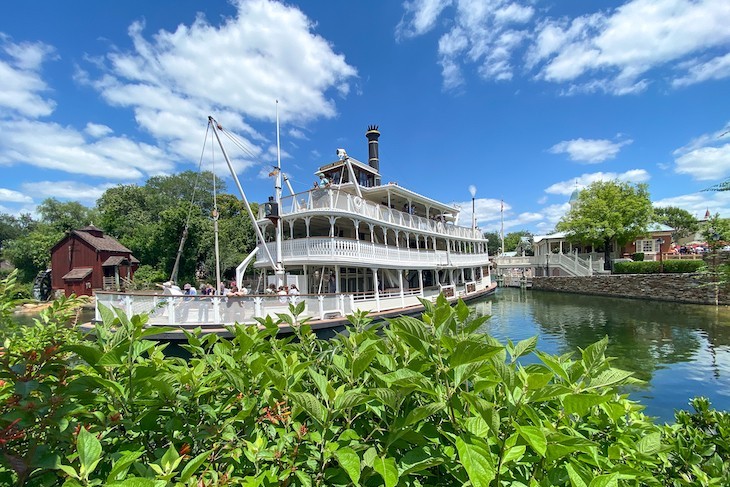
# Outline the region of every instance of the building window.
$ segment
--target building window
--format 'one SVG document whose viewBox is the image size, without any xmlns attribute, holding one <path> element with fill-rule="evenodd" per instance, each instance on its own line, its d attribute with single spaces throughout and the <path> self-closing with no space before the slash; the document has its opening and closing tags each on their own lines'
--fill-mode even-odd
<svg viewBox="0 0 730 487">
<path fill-rule="evenodd" d="M 641 240 L 637 241 L 637 251 L 645 253 L 650 253 L 659 251 L 655 248 L 656 242 L 652 238 L 651 240 Z"/>
</svg>

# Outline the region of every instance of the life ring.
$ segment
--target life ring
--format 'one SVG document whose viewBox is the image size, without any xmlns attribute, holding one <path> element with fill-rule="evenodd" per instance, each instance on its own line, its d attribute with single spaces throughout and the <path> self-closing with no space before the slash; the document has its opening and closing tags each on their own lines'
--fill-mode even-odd
<svg viewBox="0 0 730 487">
<path fill-rule="evenodd" d="M 360 209 L 362 205 L 362 200 L 359 196 L 355 196 L 353 200 L 354 205 L 356 209 Z"/>
</svg>

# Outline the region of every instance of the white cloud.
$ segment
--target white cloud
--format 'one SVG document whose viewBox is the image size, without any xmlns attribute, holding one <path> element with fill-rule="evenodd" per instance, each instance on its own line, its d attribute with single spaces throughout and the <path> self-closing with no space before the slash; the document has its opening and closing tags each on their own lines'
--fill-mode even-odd
<svg viewBox="0 0 730 487">
<path fill-rule="evenodd" d="M 336 115 L 334 97 L 346 96 L 357 72 L 325 39 L 314 33 L 314 24 L 296 7 L 263 0 L 237 0 L 235 4 L 237 11 L 235 16 L 213 25 L 200 14 L 192 25 L 179 25 L 175 31 L 160 30 L 149 39 L 144 36 L 142 23 L 136 22 L 128 29 L 135 48 L 129 52 L 112 52 L 108 54 L 101 74 L 79 73 L 78 80 L 88 80 L 111 105 L 133 108 L 139 126 L 165 144 L 168 151 L 188 159 L 197 160 L 200 150 L 187 144 L 189 140 L 199 141 L 199 133 L 205 123 L 200 114 L 214 114 L 219 122 L 232 131 L 246 134 L 250 146 L 263 139 L 244 119 L 273 122 L 278 98 L 279 115 L 283 123 L 298 125 L 317 118 L 330 118 Z"/>
<path fill-rule="evenodd" d="M 414 37 L 425 33 L 431 30 L 443 10 L 450 6 L 452 2 L 448 0 L 413 0 L 408 1 L 403 4 L 405 12 L 404 17 L 399 23 L 396 29 L 397 37 L 402 38 Z"/>
<path fill-rule="evenodd" d="M 571 160 L 591 164 L 600 163 L 606 160 L 615 158 L 622 146 L 632 143 L 631 139 L 619 142 L 614 142 L 604 139 L 587 139 L 579 138 L 574 140 L 563 141 L 550 148 L 549 152 L 556 154 L 564 153 L 569 155 Z"/>
<path fill-rule="evenodd" d="M 706 61 L 694 60 L 682 66 L 688 71 L 686 75 L 675 79 L 672 84 L 676 87 L 687 86 L 709 80 L 716 80 L 730 77 L 730 53 L 723 56 L 718 56 Z"/>
<path fill-rule="evenodd" d="M 705 212 L 709 210 L 712 215 L 719 213 L 722 217 L 726 217 L 730 216 L 730 192 L 701 192 L 666 198 L 653 202 L 654 206 L 661 207 L 672 206 L 681 208 L 691 213 L 695 218 L 704 219 Z"/>
<path fill-rule="evenodd" d="M 109 137 L 92 141 L 86 140 L 81 132 L 57 124 L 25 120 L 15 121 L 0 120 L 0 165 L 28 164 L 37 167 L 116 180 L 134 180 L 144 176 L 170 172 L 174 166 L 164 152 L 154 146 L 133 141 L 125 137 Z"/>
<path fill-rule="evenodd" d="M 85 132 L 91 136 L 97 138 L 106 136 L 112 133 L 114 131 L 109 127 L 102 124 L 97 124 L 90 122 L 86 124 Z"/>
<path fill-rule="evenodd" d="M 24 191 L 33 195 L 33 197 L 39 200 L 51 197 L 61 199 L 90 202 L 95 202 L 108 189 L 115 186 L 114 184 L 90 185 L 74 181 L 37 181 L 39 182 L 25 183 L 22 186 Z"/>
<path fill-rule="evenodd" d="M 13 203 L 30 203 L 34 200 L 29 196 L 24 194 L 17 191 L 4 188 L 0 188 L 0 201 L 8 202 Z"/>
<path fill-rule="evenodd" d="M 585 174 L 572 179 L 556 183 L 545 189 L 545 192 L 551 194 L 570 195 L 577 187 L 582 189 L 597 181 L 609 181 L 616 180 L 634 183 L 642 183 L 648 181 L 650 177 L 649 173 L 643 169 L 634 169 L 622 173 L 606 172 L 600 172 Z"/>
<path fill-rule="evenodd" d="M 42 43 L 13 43 L 6 37 L 0 35 L 0 114 L 17 114 L 28 117 L 38 117 L 50 115 L 56 106 L 55 102 L 41 95 L 49 89 L 40 74 L 40 69 L 43 62 L 52 55 L 53 51 L 52 47 Z M 3 51 L 6 56 L 1 56 Z"/>
<path fill-rule="evenodd" d="M 474 203 L 477 225 L 481 227 L 482 224 L 494 221 L 499 221 L 501 217 L 500 206 L 501 208 L 501 200 L 490 198 L 475 198 Z M 470 227 L 472 220 L 472 200 L 467 201 L 451 203 L 461 208 L 459 219 L 459 225 Z M 504 205 L 504 210 L 506 214 L 511 210 L 511 206 L 505 202 Z"/>
<path fill-rule="evenodd" d="M 533 1 L 496 0 L 491 2 L 476 0 L 456 1 L 453 17 L 443 23 L 449 26 L 439 42 L 439 62 L 442 67 L 445 88 L 456 88 L 464 82 L 462 70 L 471 64 L 483 78 L 491 80 L 509 79 L 516 74 L 531 72 L 539 79 L 567 85 L 561 92 L 568 94 L 600 91 L 618 95 L 639 93 L 665 75 L 656 73 L 661 68 L 671 68 L 676 73 L 668 81 L 674 86 L 682 86 L 711 79 L 730 77 L 726 47 L 730 38 L 730 3 L 725 0 L 629 0 L 616 8 L 589 13 L 575 17 L 550 17 L 535 9 Z M 433 1 L 406 2 L 406 14 L 397 32 L 408 32 L 411 37 L 430 31 L 436 26 L 439 17 L 448 15 L 444 5 L 438 5 Z M 455 37 L 466 39 L 468 46 L 453 50 Z"/>
<path fill-rule="evenodd" d="M 677 149 L 673 153 L 675 160 L 675 172 L 690 175 L 693 179 L 701 181 L 709 181 L 722 179 L 730 176 L 730 142 L 729 125 L 713 133 L 705 134 L 696 138 L 686 145 Z"/>
</svg>

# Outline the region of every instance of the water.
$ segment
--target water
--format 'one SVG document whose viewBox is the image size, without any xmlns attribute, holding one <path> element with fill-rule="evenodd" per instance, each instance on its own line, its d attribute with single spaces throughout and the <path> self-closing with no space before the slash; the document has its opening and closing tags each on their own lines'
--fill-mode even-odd
<svg viewBox="0 0 730 487">
<path fill-rule="evenodd" d="M 538 349 L 555 354 L 577 351 L 608 335 L 609 339 L 607 356 L 615 357 L 614 366 L 634 372 L 636 377 L 646 382 L 644 386 L 630 389 L 631 397 L 645 405 L 647 414 L 668 422 L 673 421 L 675 409 L 688 409 L 688 399 L 700 395 L 709 397 L 714 407 L 720 410 L 730 410 L 730 309 L 705 306 L 593 296 L 500 288 L 496 294 L 473 303 L 472 308 L 478 315 L 491 314 L 491 318 L 484 326 L 484 331 L 503 342 L 510 338 L 513 342 L 538 335 Z"/>
</svg>

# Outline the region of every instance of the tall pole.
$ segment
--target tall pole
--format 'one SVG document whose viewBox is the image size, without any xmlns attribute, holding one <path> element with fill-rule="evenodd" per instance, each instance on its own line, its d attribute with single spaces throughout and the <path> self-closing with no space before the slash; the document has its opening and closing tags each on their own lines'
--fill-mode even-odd
<svg viewBox="0 0 730 487">
<path fill-rule="evenodd" d="M 276 247 L 277 269 L 276 273 L 277 281 L 277 287 L 284 286 L 284 276 L 282 250 L 283 222 L 281 216 L 281 201 L 282 187 L 281 164 L 280 141 L 279 112 L 278 114 L 278 100 L 276 100 L 276 127 L 277 149 L 277 168 L 275 182 L 275 198 L 279 212 L 279 217 L 276 222 Z"/>
<path fill-rule="evenodd" d="M 272 267 L 276 272 L 277 268 L 276 264 L 268 248 L 265 243 L 265 240 L 260 228 L 256 223 L 256 219 L 252 211 L 247 198 L 225 149 L 221 142 L 218 130 L 222 130 L 222 127 L 214 120 L 212 116 L 209 116 L 209 122 L 213 128 L 213 133 L 215 136 L 221 150 L 223 156 L 231 173 L 232 178 L 238 189 L 244 204 L 244 206 L 250 218 L 255 232 Z"/>
<path fill-rule="evenodd" d="M 504 254 L 506 250 L 504 244 L 504 203 L 502 198 L 501 203 L 501 236 L 500 234 L 501 240 L 501 244 L 502 254 Z"/>
<path fill-rule="evenodd" d="M 217 200 L 216 181 L 217 177 L 215 171 L 215 166 L 213 160 L 213 185 L 214 207 L 213 211 L 214 233 L 214 245 L 216 269 L 216 286 L 215 294 L 220 293 L 221 285 L 220 261 L 219 238 L 219 228 L 218 223 L 219 217 L 219 213 L 217 205 Z"/>
</svg>

